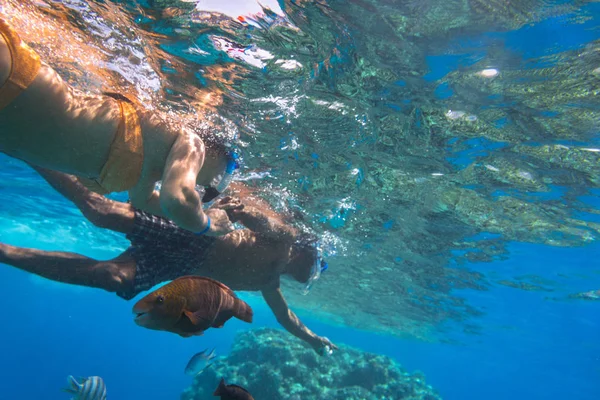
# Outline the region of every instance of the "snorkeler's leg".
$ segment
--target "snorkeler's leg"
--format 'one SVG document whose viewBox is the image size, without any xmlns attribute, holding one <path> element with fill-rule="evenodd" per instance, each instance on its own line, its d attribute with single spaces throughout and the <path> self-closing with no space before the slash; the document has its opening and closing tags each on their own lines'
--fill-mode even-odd
<svg viewBox="0 0 600 400">
<path fill-rule="evenodd" d="M 115 201 L 109 199 L 88 189 L 74 176 L 54 171 L 31 165 L 53 188 L 77 206 L 86 218 L 96 226 L 107 229 L 127 234 L 133 229 L 135 212 L 133 207 L 129 204 Z"/>
<path fill-rule="evenodd" d="M 54 281 L 103 289 L 112 292 L 122 291 L 132 286 L 136 270 L 136 265 L 134 260 L 127 252 L 114 259 L 107 261 L 99 261 L 75 253 L 43 251 L 36 249 L 22 248 L 0 243 L 0 263 L 4 263 L 30 273 L 35 274 Z"/>
</svg>

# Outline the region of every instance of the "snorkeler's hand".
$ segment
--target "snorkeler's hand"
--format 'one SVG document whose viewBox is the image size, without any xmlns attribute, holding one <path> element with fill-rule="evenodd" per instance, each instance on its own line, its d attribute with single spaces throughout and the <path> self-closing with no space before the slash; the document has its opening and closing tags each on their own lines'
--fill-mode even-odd
<svg viewBox="0 0 600 400">
<path fill-rule="evenodd" d="M 313 349 L 321 356 L 328 355 L 332 355 L 333 351 L 339 348 L 334 344 L 326 337 L 317 337 L 312 345 Z"/>
<path fill-rule="evenodd" d="M 210 236 L 222 236 L 232 232 L 235 228 L 230 219 L 226 211 L 218 208 L 211 208 L 205 211 L 206 215 L 210 218 L 211 225 L 209 230 L 203 235 Z"/>
<path fill-rule="evenodd" d="M 245 207 L 239 198 L 235 198 L 233 197 L 227 196 L 217 202 L 212 208 L 217 208 L 225 211 L 229 217 L 230 220 L 234 222 L 238 221 L 242 216 L 242 211 Z"/>
<path fill-rule="evenodd" d="M 287 240 L 293 236 L 288 228 L 276 218 L 271 218 L 260 209 L 254 206 L 245 204 L 238 198 L 229 197 L 225 197 L 212 206 L 225 211 L 232 222 L 239 222 L 248 229 L 255 232 L 276 237 L 280 240 Z"/>
</svg>

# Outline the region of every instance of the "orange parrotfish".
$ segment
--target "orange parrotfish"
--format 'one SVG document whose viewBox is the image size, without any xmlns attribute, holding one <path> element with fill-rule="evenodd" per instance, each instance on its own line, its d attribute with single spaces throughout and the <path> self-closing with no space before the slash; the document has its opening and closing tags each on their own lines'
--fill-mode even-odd
<svg viewBox="0 0 600 400">
<path fill-rule="evenodd" d="M 174 280 L 140 299 L 133 307 L 133 312 L 137 314 L 135 320 L 136 324 L 149 329 L 173 332 L 183 337 L 188 337 L 201 334 L 210 327 L 221 328 L 229 318 L 235 317 L 250 324 L 253 318 L 253 312 L 250 306 L 235 295 L 233 291 L 222 283 L 209 278 L 198 276 L 184 276 Z"/>
</svg>

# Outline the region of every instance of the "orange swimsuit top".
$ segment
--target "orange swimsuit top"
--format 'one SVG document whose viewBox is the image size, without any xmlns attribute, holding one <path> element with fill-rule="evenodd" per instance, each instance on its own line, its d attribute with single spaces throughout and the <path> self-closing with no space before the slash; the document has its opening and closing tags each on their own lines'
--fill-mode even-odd
<svg viewBox="0 0 600 400">
<path fill-rule="evenodd" d="M 0 33 L 6 42 L 11 56 L 11 67 L 8 78 L 0 87 L 0 110 L 4 108 L 9 104 L 34 81 L 39 71 L 41 64 L 40 58 L 34 50 L 21 41 L 18 35 L 8 24 L 4 19 L 0 18 Z"/>
<path fill-rule="evenodd" d="M 102 194 L 127 190 L 133 187 L 140 179 L 143 162 L 143 142 L 139 117 L 133 103 L 122 95 L 108 94 L 118 100 L 121 113 L 121 121 L 110 148 L 108 158 L 97 178 L 92 179 L 80 177 L 81 181 L 92 190 Z M 6 42 L 11 56 L 11 67 L 8 78 L 0 87 L 0 111 L 7 106 L 35 80 L 41 66 L 40 58 L 35 51 L 22 41 L 14 30 L 4 19 L 0 18 L 0 33 Z"/>
</svg>

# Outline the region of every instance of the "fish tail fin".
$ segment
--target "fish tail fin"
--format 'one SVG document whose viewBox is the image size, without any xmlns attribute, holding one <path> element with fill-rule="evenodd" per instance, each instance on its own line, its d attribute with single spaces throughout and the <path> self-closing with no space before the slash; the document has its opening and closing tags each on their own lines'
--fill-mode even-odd
<svg viewBox="0 0 600 400">
<path fill-rule="evenodd" d="M 234 302 L 234 305 L 233 309 L 235 317 L 245 322 L 252 323 L 253 319 L 253 311 L 248 304 L 241 300 L 236 298 Z"/>
<path fill-rule="evenodd" d="M 218 386 L 215 390 L 213 394 L 213 396 L 220 396 L 225 394 L 226 392 L 226 386 L 224 378 L 221 378 L 220 382 Z"/>
<path fill-rule="evenodd" d="M 70 394 L 75 394 L 79 393 L 81 385 L 79 384 L 75 378 L 71 375 L 67 376 L 68 387 L 62 389 L 62 391 L 66 392 Z"/>
</svg>

